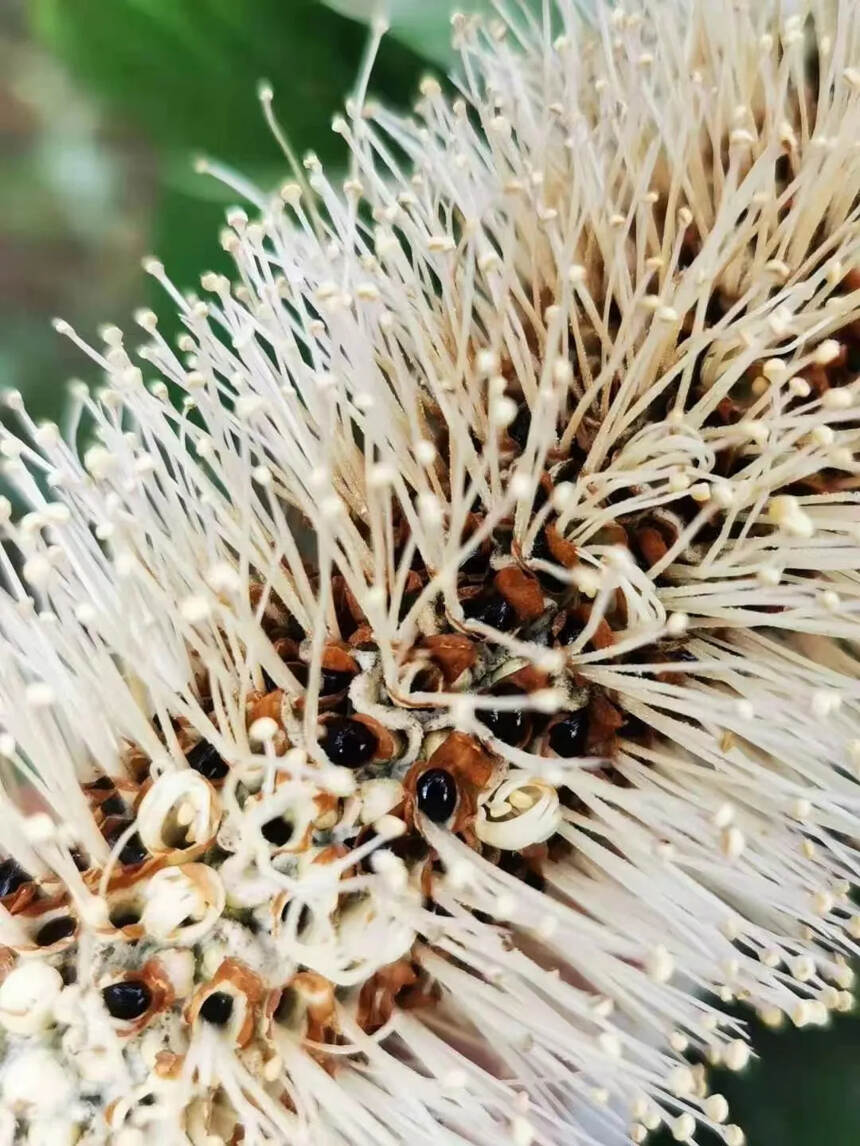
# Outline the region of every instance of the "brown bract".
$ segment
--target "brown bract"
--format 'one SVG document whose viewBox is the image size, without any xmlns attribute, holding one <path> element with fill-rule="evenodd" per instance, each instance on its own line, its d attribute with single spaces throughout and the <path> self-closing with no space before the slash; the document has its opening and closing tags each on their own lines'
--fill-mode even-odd
<svg viewBox="0 0 860 1146">
<path fill-rule="evenodd" d="M 399 737 L 393 733 L 384 725 L 374 717 L 361 713 L 355 712 L 348 719 L 356 723 L 364 725 L 372 732 L 376 740 L 377 747 L 372 759 L 371 763 L 381 763 L 394 759 L 399 753 L 401 749 L 401 743 Z M 344 718 L 334 714 L 326 714 L 321 717 L 320 722 L 324 730 L 326 725 Z"/>
<path fill-rule="evenodd" d="M 130 1038 L 138 1034 L 160 1013 L 170 1008 L 175 1000 L 175 993 L 169 977 L 165 969 L 156 957 L 147 961 L 141 970 L 127 971 L 112 982 L 143 981 L 150 993 L 150 1003 L 146 1011 L 137 1018 L 129 1022 L 116 1022 L 117 1034 L 123 1038 Z"/>
<path fill-rule="evenodd" d="M 37 882 L 33 880 L 27 880 L 6 896 L 0 898 L 0 905 L 12 915 L 23 913 L 34 900 L 39 889 Z"/>
<path fill-rule="evenodd" d="M 321 670 L 354 676 L 360 672 L 360 667 L 351 654 L 348 645 L 342 641 L 330 641 L 323 647 L 320 658 Z M 317 692 L 317 706 L 321 710 L 333 709 L 342 703 L 346 697 L 349 685 L 345 684 L 342 688 L 332 692 Z M 309 669 L 307 662 L 296 658 L 287 662 L 287 666 L 300 683 L 307 680 Z M 304 694 L 292 699 L 293 707 L 299 712 L 304 708 Z"/>
<path fill-rule="evenodd" d="M 388 1022 L 396 1007 L 403 1010 L 432 1005 L 435 1000 L 432 994 L 416 989 L 421 981 L 417 966 L 411 958 L 404 957 L 379 969 L 362 987 L 358 999 L 356 1018 L 358 1025 L 368 1034 L 373 1034 Z"/>
<path fill-rule="evenodd" d="M 267 692 L 251 692 L 248 697 L 246 715 L 246 721 L 248 728 L 259 719 L 268 718 L 273 720 L 282 728 L 282 712 L 284 697 L 283 689 L 277 688 Z"/>
<path fill-rule="evenodd" d="M 610 625 L 605 616 L 604 616 L 597 625 L 586 646 L 596 650 L 601 650 L 611 647 L 614 643 L 614 634 Z M 591 619 L 592 605 L 585 602 L 574 607 L 568 611 L 568 617 L 574 618 L 583 629 Z"/>
<path fill-rule="evenodd" d="M 462 833 L 470 846 L 478 846 L 472 828 L 477 809 L 478 798 L 495 771 L 496 761 L 483 747 L 477 739 L 457 730 L 450 734 L 428 759 L 415 761 L 403 781 L 406 795 L 404 817 L 409 828 L 416 824 L 416 790 L 419 779 L 425 771 L 438 768 L 446 770 L 454 777 L 458 792 L 458 801 L 451 828 L 454 832 Z"/>
<path fill-rule="evenodd" d="M 155 1057 L 154 1071 L 161 1079 L 177 1079 L 181 1076 L 184 1060 L 184 1055 L 180 1055 L 169 1051 L 159 1051 Z"/>
<path fill-rule="evenodd" d="M 323 1044 L 335 1044 L 339 1038 L 339 1030 L 336 1017 L 336 1009 L 334 985 L 327 979 L 318 973 L 310 971 L 302 971 L 293 976 L 286 987 L 294 993 L 299 1012 L 299 1018 L 303 1031 L 303 1036 L 312 1043 Z M 315 1047 L 308 1047 L 309 1053 L 325 1064 L 328 1058 Z"/>
<path fill-rule="evenodd" d="M 422 647 L 427 650 L 431 660 L 440 667 L 446 686 L 451 686 L 461 677 L 464 672 L 474 667 L 477 660 L 477 651 L 475 643 L 465 634 L 457 633 L 448 633 L 426 636 L 422 642 Z"/>
<path fill-rule="evenodd" d="M 290 623 L 290 615 L 278 597 L 272 590 L 270 585 L 255 581 L 251 583 L 249 590 L 249 601 L 253 610 L 259 613 L 262 605 L 262 612 L 260 613 L 261 625 L 270 637 L 275 638 L 283 635 Z"/>
<path fill-rule="evenodd" d="M 184 1011 L 185 1020 L 191 1025 L 197 1020 L 201 1007 L 210 995 L 221 992 L 232 995 L 235 1006 L 240 1008 L 233 1040 L 238 1047 L 245 1047 L 253 1036 L 265 992 L 263 980 L 245 964 L 234 958 L 225 958 L 212 978 L 195 991 Z"/>
<path fill-rule="evenodd" d="M 38 951 L 41 956 L 51 956 L 65 950 L 75 944 L 80 928 L 79 921 L 69 906 L 69 895 L 65 891 L 49 896 L 44 896 L 28 901 L 16 913 L 18 920 L 23 926 L 28 938 L 21 945 L 12 945 L 21 954 L 29 954 Z M 52 943 L 40 945 L 36 943 L 36 937 L 45 926 L 55 918 L 71 917 L 75 925 L 74 930 L 68 935 L 56 940 Z"/>
<path fill-rule="evenodd" d="M 497 695 L 510 695 L 514 693 L 528 694 L 548 687 L 550 680 L 549 675 L 544 671 L 531 664 L 526 664 L 515 671 L 495 680 L 492 686 L 488 691 Z"/>
<path fill-rule="evenodd" d="M 543 613 L 545 608 L 544 595 L 537 577 L 532 572 L 515 565 L 509 565 L 497 572 L 494 579 L 494 584 L 497 591 L 514 609 L 520 622 L 527 623 L 537 620 Z"/>
<path fill-rule="evenodd" d="M 573 568 L 579 562 L 577 547 L 559 533 L 557 526 L 554 522 L 549 522 L 544 530 L 548 550 L 556 562 L 565 568 Z"/>
<path fill-rule="evenodd" d="M 17 958 L 16 954 L 12 948 L 5 946 L 0 946 L 0 984 L 4 981 L 7 976 L 17 963 Z"/>
<path fill-rule="evenodd" d="M 624 718 L 618 708 L 605 696 L 596 690 L 591 693 L 588 704 L 588 730 L 586 740 L 586 752 L 590 755 L 610 755 L 614 749 L 616 733 L 624 722 Z"/>
</svg>

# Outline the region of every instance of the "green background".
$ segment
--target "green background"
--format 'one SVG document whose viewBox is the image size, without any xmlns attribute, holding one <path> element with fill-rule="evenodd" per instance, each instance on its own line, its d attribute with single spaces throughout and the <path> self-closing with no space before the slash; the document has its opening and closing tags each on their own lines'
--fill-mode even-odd
<svg viewBox="0 0 860 1146">
<path fill-rule="evenodd" d="M 163 259 L 178 285 L 193 288 L 201 272 L 224 265 L 216 234 L 230 196 L 213 180 L 194 174 L 191 157 L 202 152 L 229 164 L 266 188 L 278 183 L 286 167 L 265 126 L 256 97 L 257 81 L 268 78 L 275 88 L 277 114 L 297 152 L 312 148 L 335 169 L 343 158 L 329 122 L 351 88 L 366 40 L 370 0 L 167 0 L 0 0 L 0 385 L 22 388 L 38 416 L 56 416 L 62 407 L 65 382 L 86 364 L 72 347 L 53 333 L 48 320 L 59 314 L 92 338 L 101 322 L 114 321 L 127 328 L 133 307 L 152 304 L 169 324 L 170 313 L 140 269 L 140 258 L 151 251 Z M 715 1074 L 712 1088 L 724 1091 L 752 1146 L 860 1146 L 860 1025 L 853 1015 L 842 1017 L 828 1030 L 776 1033 L 756 1028 L 755 1046 L 762 1056 L 742 1077 Z M 390 35 L 385 39 L 373 76 L 371 91 L 393 103 L 407 105 L 424 70 L 444 71 L 451 63 L 448 5 L 441 0 L 392 0 Z"/>
</svg>

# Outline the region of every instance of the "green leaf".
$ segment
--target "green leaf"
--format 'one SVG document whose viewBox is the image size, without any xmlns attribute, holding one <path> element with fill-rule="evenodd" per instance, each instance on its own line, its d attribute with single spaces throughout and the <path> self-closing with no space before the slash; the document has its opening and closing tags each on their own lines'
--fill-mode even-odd
<svg viewBox="0 0 860 1146">
<path fill-rule="evenodd" d="M 855 1146 L 860 1140 L 860 1082 L 856 1067 L 860 1050 L 860 1023 L 854 1013 L 836 1016 L 826 1028 L 794 1029 L 788 1024 L 777 1032 L 751 1019 L 752 1043 L 757 1058 L 740 1075 L 721 1070 L 709 1071 L 709 1089 L 724 1094 L 730 1103 L 730 1120 L 742 1126 L 749 1146 Z M 665 1129 L 648 1140 L 651 1146 L 675 1146 L 671 1133 Z M 699 1132 L 695 1140 L 703 1146 L 723 1146 L 723 1138 Z M 736 1017 L 750 1020 L 750 1015 L 738 1009 Z"/>
<path fill-rule="evenodd" d="M 121 0 L 33 0 L 32 17 L 36 33 L 106 105 L 120 110 L 157 145 L 209 153 L 245 167 L 273 161 L 277 153 L 258 106 L 255 88 L 262 77 L 274 84 L 279 115 L 296 150 L 314 149 L 327 161 L 341 155 L 341 142 L 331 133 L 330 122 L 354 84 L 367 34 L 361 25 L 312 0 Z M 390 39 L 381 53 L 371 86 L 387 99 L 403 103 L 413 90 L 421 65 L 408 50 Z"/>
<path fill-rule="evenodd" d="M 335 169 L 344 159 L 343 141 L 331 131 L 331 120 L 353 88 L 369 36 L 365 26 L 311 0 L 89 0 L 31 0 L 34 31 L 100 103 L 110 124 L 124 119 L 134 136 L 144 136 L 156 153 L 159 176 L 150 248 L 165 262 L 174 281 L 182 288 L 196 287 L 201 271 L 230 268 L 216 240 L 225 205 L 241 196 L 192 171 L 192 156 L 202 153 L 219 160 L 262 188 L 271 188 L 287 173 L 287 164 L 265 122 L 256 93 L 261 79 L 269 80 L 275 91 L 275 112 L 295 152 L 314 150 Z M 370 90 L 389 102 L 403 104 L 412 96 L 423 65 L 405 46 L 387 38 L 374 69 Z M 168 334 L 176 328 L 172 306 L 153 288 L 150 299 Z"/>
<path fill-rule="evenodd" d="M 430 61 L 446 69 L 454 63 L 457 55 L 452 46 L 451 16 L 459 10 L 471 15 L 490 17 L 498 12 L 493 0 L 390 0 L 384 10 L 390 29 L 391 35 Z M 329 7 L 349 17 L 370 23 L 380 10 L 379 0 L 323 0 Z M 540 0 L 526 0 L 527 5 L 535 12 L 540 12 Z"/>
</svg>

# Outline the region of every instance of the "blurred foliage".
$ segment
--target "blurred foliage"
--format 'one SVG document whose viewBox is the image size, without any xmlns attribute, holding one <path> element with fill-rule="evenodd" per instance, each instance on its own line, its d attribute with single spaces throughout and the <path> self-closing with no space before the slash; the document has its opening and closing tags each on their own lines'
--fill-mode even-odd
<svg viewBox="0 0 860 1146">
<path fill-rule="evenodd" d="M 48 319 L 58 313 L 89 330 L 99 321 L 118 320 L 142 300 L 139 261 L 148 240 L 154 189 L 154 152 L 136 133 L 105 120 L 59 63 L 24 34 L 24 0 L 1 0 L 0 5 L 0 335 L 0 385 L 23 389 L 36 416 L 55 415 L 62 406 L 65 378 L 82 367 L 80 352 L 52 332 Z"/>
<path fill-rule="evenodd" d="M 159 147 L 182 152 L 203 151 L 243 167 L 277 169 L 282 163 L 256 103 L 256 84 L 265 77 L 281 92 L 281 109 L 295 150 L 315 149 L 324 161 L 338 158 L 341 143 L 330 131 L 331 120 L 352 87 L 367 38 L 365 27 L 313 0 L 113 0 L 33 0 L 33 25 L 42 42 L 50 45 L 82 81 L 114 109 L 122 109 Z M 394 101 L 407 101 L 414 88 L 421 61 L 394 39 L 384 41 L 374 68 L 373 86 Z"/>
<path fill-rule="evenodd" d="M 855 1012 L 837 1015 L 827 1027 L 797 1030 L 787 1023 L 776 1031 L 751 1018 L 749 1012 L 738 1008 L 735 1017 L 750 1022 L 755 1058 L 741 1075 L 722 1070 L 710 1070 L 708 1076 L 709 1090 L 726 1095 L 730 1108 L 730 1120 L 744 1127 L 748 1146 L 859 1146 L 860 1133 L 860 1020 Z M 671 1134 L 665 1129 L 651 1138 L 649 1146 L 677 1146 Z M 714 1135 L 698 1133 L 696 1139 L 699 1146 L 722 1146 L 722 1139 Z"/>
<path fill-rule="evenodd" d="M 323 161 L 337 166 L 343 157 L 343 143 L 331 130 L 331 121 L 352 89 L 368 38 L 367 28 L 315 0 L 69 0 L 32 0 L 33 31 L 112 115 L 121 115 L 157 149 L 159 182 L 151 245 L 181 287 L 192 287 L 203 269 L 227 267 L 216 239 L 226 202 L 238 198 L 231 190 L 191 172 L 191 156 L 200 153 L 222 161 L 259 185 L 268 188 L 282 178 L 287 165 L 265 123 L 256 95 L 261 79 L 274 83 L 277 112 L 296 154 L 313 149 Z M 394 38 L 385 38 L 375 63 L 371 89 L 393 103 L 405 104 L 413 94 L 423 62 Z M 154 291 L 150 302 L 169 323 L 171 309 Z"/>
<path fill-rule="evenodd" d="M 296 152 L 311 148 L 334 166 L 342 160 L 340 140 L 330 132 L 330 120 L 352 88 L 367 40 L 366 22 L 376 10 L 375 0 L 29 0 L 30 43 L 20 36 L 26 0 L 0 0 L 0 196 L 0 384 L 21 386 L 39 414 L 59 412 L 64 377 L 87 364 L 47 326 L 51 314 L 60 312 L 89 335 L 102 319 L 124 323 L 146 286 L 137 260 L 148 249 L 162 256 L 177 284 L 193 287 L 202 271 L 225 262 L 216 238 L 226 202 L 237 198 L 212 180 L 192 174 L 191 155 L 202 152 L 224 161 L 266 188 L 281 180 L 287 167 L 266 127 L 255 96 L 259 79 L 274 83 L 277 113 Z M 747 1127 L 750 1146 L 856 1146 L 860 1139 L 860 1021 L 843 1015 L 827 1030 L 775 1032 L 756 1026 L 754 1043 L 761 1057 L 742 1077 L 715 1073 L 711 1085 L 730 1099 L 733 1119 Z M 391 36 L 383 40 L 370 89 L 391 103 L 407 104 L 424 69 L 451 63 L 449 0 L 390 0 Z M 466 9 L 490 10 L 491 0 L 463 0 Z"/>
<path fill-rule="evenodd" d="M 413 48 L 427 60 L 446 66 L 452 63 L 455 55 L 451 41 L 450 17 L 453 11 L 460 10 L 492 17 L 494 10 L 493 0 L 473 0 L 466 4 L 446 3 L 442 0 L 389 0 L 385 8 L 385 16 L 392 36 Z M 369 22 L 380 8 L 379 0 L 323 0 L 329 7 L 351 17 Z M 539 9 L 539 0 L 525 0 L 532 8 Z"/>
</svg>

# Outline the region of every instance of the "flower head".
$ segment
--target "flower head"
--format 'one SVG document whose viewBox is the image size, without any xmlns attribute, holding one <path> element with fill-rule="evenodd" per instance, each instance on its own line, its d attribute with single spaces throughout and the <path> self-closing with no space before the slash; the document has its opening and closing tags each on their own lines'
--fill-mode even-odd
<svg viewBox="0 0 860 1146">
<path fill-rule="evenodd" d="M 819 1023 L 846 1006 L 860 923 L 852 914 L 860 766 L 858 442 L 860 438 L 860 11 L 851 0 L 816 0 L 787 16 L 781 4 L 651 0 L 582 17 L 572 0 L 558 0 L 546 20 L 454 21 L 462 62 L 457 99 L 426 79 L 414 117 L 402 117 L 365 99 L 366 74 L 336 127 L 350 146 L 349 176 L 337 187 L 310 155 L 274 197 L 241 186 L 255 210 L 231 210 L 222 237 L 237 277 L 203 276 L 203 296 L 181 294 L 154 260 L 147 267 L 174 297 L 186 331 L 173 347 L 148 311 L 137 316 L 148 340 L 135 350 L 115 327 L 92 349 L 66 326 L 104 375 L 98 392 L 78 384 L 66 431 L 32 421 L 12 393 L 0 446 L 28 513 L 3 513 L 0 680 L 2 774 L 0 904 L 3 1133 L 33 1142 L 222 1144 L 566 1143 L 643 1136 L 665 1120 L 680 1141 L 709 1126 L 733 1146 L 743 1138 L 687 1053 L 740 1069 L 750 1056 L 743 1028 L 719 1002 L 747 1001 L 769 1022 Z"/>
</svg>

